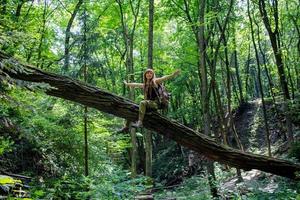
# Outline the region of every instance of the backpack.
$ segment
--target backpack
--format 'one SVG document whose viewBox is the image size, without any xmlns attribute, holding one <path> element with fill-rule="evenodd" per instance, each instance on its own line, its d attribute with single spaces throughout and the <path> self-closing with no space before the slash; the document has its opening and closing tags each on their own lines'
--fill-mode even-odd
<svg viewBox="0 0 300 200">
<path fill-rule="evenodd" d="M 158 97 L 159 103 L 159 108 L 162 109 L 167 109 L 168 107 L 169 102 L 171 94 L 167 92 L 165 88 L 162 84 L 158 84 L 158 88 L 156 89 L 155 90 Z"/>
</svg>

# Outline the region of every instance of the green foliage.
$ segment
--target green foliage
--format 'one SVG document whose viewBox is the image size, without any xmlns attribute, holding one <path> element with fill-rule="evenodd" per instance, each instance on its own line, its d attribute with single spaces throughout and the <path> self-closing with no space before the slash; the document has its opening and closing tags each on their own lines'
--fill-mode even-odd
<svg viewBox="0 0 300 200">
<path fill-rule="evenodd" d="M 153 163 L 153 173 L 156 178 L 156 181 L 161 182 L 159 183 L 165 184 L 167 180 L 177 179 L 176 178 L 177 176 L 181 174 L 185 166 L 185 164 L 184 164 L 186 160 L 180 155 L 182 155 L 178 145 L 174 142 L 170 141 L 166 143 L 162 143 L 158 148 L 161 150 L 156 153 Z M 167 160 L 169 162 L 164 162 Z"/>
<path fill-rule="evenodd" d="M 4 154 L 6 152 L 11 152 L 12 150 L 12 146 L 14 142 L 9 139 L 10 138 L 5 138 L 2 136 L 0 136 L 0 156 Z"/>
<path fill-rule="evenodd" d="M 87 199 L 87 198 L 103 200 L 110 199 L 131 199 L 138 193 L 145 189 L 146 179 L 145 177 L 139 177 L 135 179 L 131 179 L 125 171 L 118 169 L 118 167 L 111 169 L 112 165 L 106 165 L 106 172 L 95 176 L 91 176 L 87 177 L 81 175 L 76 177 L 77 176 L 64 176 L 59 179 L 54 179 L 48 180 L 44 182 L 36 183 L 31 192 L 34 199 L 40 198 L 47 199 Z"/>
<path fill-rule="evenodd" d="M 294 100 L 290 102 L 289 103 L 288 105 L 289 109 L 289 113 L 291 117 L 292 122 L 296 124 L 300 124 L 300 114 L 299 116 L 300 110 L 300 99 L 299 97 Z"/>
<path fill-rule="evenodd" d="M 16 179 L 11 178 L 13 177 L 6 176 L 2 176 L 1 174 L 0 179 L 0 185 L 4 185 L 7 184 L 13 185 L 17 183 L 21 183 L 21 181 Z"/>
<path fill-rule="evenodd" d="M 82 176 L 78 176 L 80 177 L 63 177 L 60 179 L 55 179 L 51 182 L 47 183 L 49 184 L 45 189 L 45 191 L 40 188 L 33 190 L 33 198 L 58 199 L 84 199 L 88 198 L 90 194 L 89 191 L 89 187 L 91 183 L 89 179 Z"/>
<path fill-rule="evenodd" d="M 292 143 L 290 148 L 289 151 L 288 155 L 290 158 L 294 158 L 298 160 L 299 163 L 300 161 L 300 141 L 296 141 Z"/>
<path fill-rule="evenodd" d="M 178 199 L 195 200 L 199 200 L 212 199 L 209 190 L 208 185 L 207 178 L 200 176 L 193 176 L 192 178 L 186 179 L 183 182 L 180 186 L 172 188 L 173 189 L 166 189 L 162 190 L 156 194 L 155 193 L 155 198 L 160 199 L 174 198 Z"/>
<path fill-rule="evenodd" d="M 65 106 L 63 101 L 47 97 L 40 93 L 31 93 L 22 91 L 17 88 L 10 91 L 11 102 L 4 100 L 0 108 L 0 112 L 15 123 L 18 123 L 18 132 L 9 139 L 0 137 L 2 143 L 1 148 L 4 148 L 5 162 L 15 162 L 15 169 L 19 162 L 24 163 L 23 158 L 16 158 L 9 154 L 9 149 L 16 149 L 15 154 L 26 155 L 28 160 L 36 159 L 40 160 L 34 165 L 42 171 L 42 176 L 33 182 L 31 194 L 34 199 L 43 198 L 82 199 L 88 197 L 92 197 L 98 199 L 124 199 L 131 198 L 137 193 L 145 189 L 147 182 L 143 176 L 136 179 L 131 179 L 129 172 L 116 166 L 115 163 L 124 164 L 123 152 L 130 147 L 129 136 L 114 134 L 113 130 L 119 127 L 120 121 L 91 110 L 88 115 L 90 122 L 89 129 L 89 157 L 90 177 L 83 177 L 83 154 L 82 150 L 83 144 L 82 138 L 83 116 L 81 107 L 72 105 Z M 33 171 L 28 164 L 22 173 L 28 173 L 32 175 Z M 13 102 L 18 102 L 18 106 L 14 106 Z M 55 178 L 47 178 L 54 175 Z"/>
</svg>

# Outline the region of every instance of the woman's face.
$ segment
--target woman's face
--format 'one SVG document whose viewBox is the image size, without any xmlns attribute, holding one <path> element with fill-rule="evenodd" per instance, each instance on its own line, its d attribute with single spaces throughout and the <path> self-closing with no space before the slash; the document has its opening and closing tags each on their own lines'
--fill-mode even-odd
<svg viewBox="0 0 300 200">
<path fill-rule="evenodd" d="M 148 80 L 152 79 L 153 77 L 153 72 L 151 71 L 146 72 L 146 75 L 145 75 Z"/>
</svg>

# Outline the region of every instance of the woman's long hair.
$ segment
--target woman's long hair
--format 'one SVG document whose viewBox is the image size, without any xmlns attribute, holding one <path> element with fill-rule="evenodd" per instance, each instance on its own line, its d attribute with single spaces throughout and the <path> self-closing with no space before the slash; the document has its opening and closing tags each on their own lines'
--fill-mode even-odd
<svg viewBox="0 0 300 200">
<path fill-rule="evenodd" d="M 153 90 L 155 86 L 156 89 L 157 87 L 156 81 L 155 83 L 156 78 L 154 70 L 150 69 L 147 69 L 144 73 L 143 77 L 144 87 L 144 99 L 146 100 L 151 98 L 146 94 L 150 94 L 151 96 L 152 92 L 152 88 Z M 147 83 L 146 73 L 148 72 L 151 71 L 153 75 L 151 80 L 150 80 L 148 84 Z"/>
</svg>

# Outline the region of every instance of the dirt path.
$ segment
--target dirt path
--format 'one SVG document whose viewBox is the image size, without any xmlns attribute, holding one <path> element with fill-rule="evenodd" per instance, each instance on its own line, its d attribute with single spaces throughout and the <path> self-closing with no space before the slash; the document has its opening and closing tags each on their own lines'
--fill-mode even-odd
<svg viewBox="0 0 300 200">
<path fill-rule="evenodd" d="M 246 151 L 254 152 L 259 153 L 266 152 L 266 134 L 262 110 L 262 106 L 261 99 L 256 99 L 245 104 L 239 107 L 236 111 L 234 115 L 234 120 L 237 131 Z M 270 132 L 271 145 L 280 140 L 283 144 L 285 136 L 284 124 L 284 116 L 282 115 L 278 116 L 276 113 L 272 103 L 266 103 L 267 115 Z M 234 142 L 233 136 L 231 135 L 230 140 Z M 251 143 L 251 147 L 249 146 Z"/>
<path fill-rule="evenodd" d="M 248 102 L 239 107 L 234 116 L 234 120 L 236 128 L 237 131 L 243 145 L 246 150 L 248 149 L 250 144 L 255 147 L 259 147 L 263 142 L 264 144 L 264 138 L 261 132 L 263 131 L 261 126 L 260 124 L 262 123 L 258 123 L 261 119 L 261 114 L 260 105 L 261 103 L 259 99 L 256 100 Z"/>
</svg>

